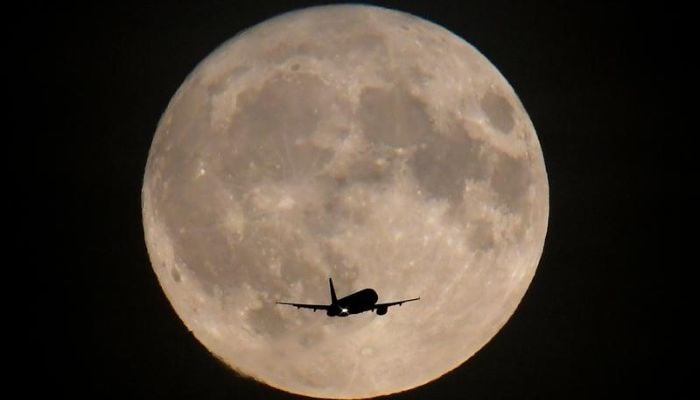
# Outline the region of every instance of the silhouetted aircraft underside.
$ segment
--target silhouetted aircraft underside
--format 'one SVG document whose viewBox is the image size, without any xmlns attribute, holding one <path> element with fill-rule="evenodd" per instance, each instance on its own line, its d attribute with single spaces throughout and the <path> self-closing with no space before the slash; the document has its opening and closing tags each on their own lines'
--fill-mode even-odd
<svg viewBox="0 0 700 400">
<path fill-rule="evenodd" d="M 364 289 L 349 295 L 340 299 L 337 299 L 332 280 L 330 277 L 329 282 L 331 298 L 331 304 L 327 305 L 317 304 L 305 304 L 285 302 L 275 302 L 278 304 L 295 306 L 300 309 L 302 308 L 315 310 L 325 310 L 327 315 L 331 317 L 346 317 L 352 314 L 356 314 L 368 311 L 376 312 L 377 315 L 385 315 L 388 311 L 389 307 L 402 304 L 408 302 L 419 300 L 420 297 L 399 301 L 384 303 L 377 303 L 378 297 L 376 291 L 370 288 Z"/>
</svg>

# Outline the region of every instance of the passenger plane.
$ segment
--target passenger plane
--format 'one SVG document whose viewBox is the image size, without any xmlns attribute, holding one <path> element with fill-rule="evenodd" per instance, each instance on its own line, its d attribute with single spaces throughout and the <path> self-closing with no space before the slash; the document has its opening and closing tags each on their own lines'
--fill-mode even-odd
<svg viewBox="0 0 700 400">
<path fill-rule="evenodd" d="M 332 280 L 333 279 L 329 278 L 331 301 L 331 305 L 311 304 L 304 304 L 284 302 L 277 302 L 277 304 L 296 306 L 299 309 L 303 308 L 315 310 L 325 310 L 328 317 L 346 317 L 352 314 L 356 314 L 368 311 L 376 312 L 377 315 L 385 315 L 388 311 L 389 307 L 402 304 L 408 302 L 419 300 L 420 297 L 393 302 L 383 303 L 377 303 L 378 297 L 376 291 L 370 288 L 364 289 L 349 295 L 340 299 L 337 299 Z"/>
</svg>

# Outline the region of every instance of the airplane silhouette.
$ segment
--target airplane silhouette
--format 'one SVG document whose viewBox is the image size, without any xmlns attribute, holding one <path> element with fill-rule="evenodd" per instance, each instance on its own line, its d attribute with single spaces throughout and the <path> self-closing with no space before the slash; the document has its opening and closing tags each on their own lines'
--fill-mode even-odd
<svg viewBox="0 0 700 400">
<path fill-rule="evenodd" d="M 375 311 L 377 315 L 385 315 L 388 311 L 388 307 L 396 305 L 401 305 L 407 302 L 419 300 L 420 297 L 388 303 L 376 303 L 378 299 L 377 293 L 371 288 L 364 289 L 349 295 L 340 299 L 337 299 L 332 280 L 333 279 L 329 278 L 330 292 L 332 301 L 330 305 L 310 304 L 304 304 L 284 302 L 275 302 L 278 304 L 294 306 L 299 309 L 303 308 L 315 310 L 326 310 L 326 314 L 330 317 L 346 317 L 352 314 L 356 314 L 368 311 Z"/>
</svg>

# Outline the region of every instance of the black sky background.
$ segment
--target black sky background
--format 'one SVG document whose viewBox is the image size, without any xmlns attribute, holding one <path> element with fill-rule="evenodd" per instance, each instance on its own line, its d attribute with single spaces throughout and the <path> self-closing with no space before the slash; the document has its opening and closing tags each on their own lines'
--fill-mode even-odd
<svg viewBox="0 0 700 400">
<path fill-rule="evenodd" d="M 676 356 L 665 339 L 674 328 L 661 301 L 672 295 L 663 283 L 661 199 L 669 180 L 664 169 L 667 143 L 677 130 L 672 102 L 679 89 L 671 80 L 685 73 L 677 30 L 682 12 L 671 7 L 620 2 L 563 2 L 449 1 L 409 2 L 388 1 L 371 3 L 408 12 L 440 24 L 473 44 L 497 67 L 515 89 L 535 125 L 542 146 L 550 184 L 550 221 L 544 253 L 535 277 L 521 305 L 502 331 L 467 363 L 431 384 L 390 398 L 395 399 L 582 399 L 659 394 L 672 397 L 684 370 L 671 362 Z M 53 187 L 55 238 L 67 260 L 46 267 L 49 279 L 39 283 L 38 292 L 51 293 L 48 314 L 34 321 L 33 328 L 55 326 L 52 340 L 38 340 L 40 353 L 32 366 L 40 377 L 34 389 L 99 399 L 291 399 L 300 398 L 236 376 L 197 342 L 171 308 L 158 283 L 147 256 L 141 223 L 140 190 L 149 147 L 162 111 L 189 72 L 217 46 L 240 31 L 277 14 L 321 2 L 261 1 L 193 1 L 150 5 L 117 3 L 88 6 L 46 6 L 36 10 L 35 25 L 45 27 L 48 41 L 42 77 L 49 81 L 44 92 L 48 113 L 46 172 Z"/>
</svg>

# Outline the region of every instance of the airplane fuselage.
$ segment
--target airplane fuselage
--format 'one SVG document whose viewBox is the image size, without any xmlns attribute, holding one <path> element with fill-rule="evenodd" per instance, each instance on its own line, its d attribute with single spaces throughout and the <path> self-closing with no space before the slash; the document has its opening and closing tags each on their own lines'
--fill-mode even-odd
<svg viewBox="0 0 700 400">
<path fill-rule="evenodd" d="M 378 299 L 378 295 L 373 289 L 367 288 L 354 293 L 338 300 L 336 306 L 332 307 L 327 310 L 327 315 L 332 316 L 345 317 L 349 315 L 356 314 L 372 310 Z"/>
</svg>

